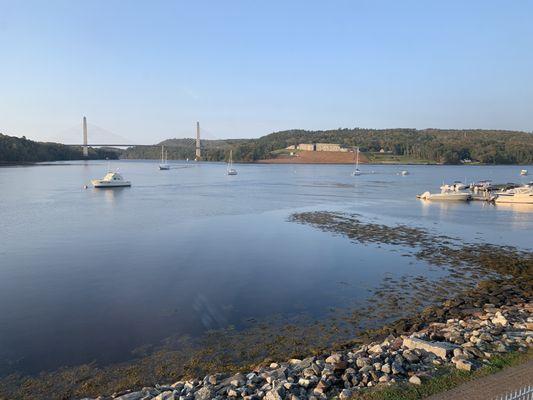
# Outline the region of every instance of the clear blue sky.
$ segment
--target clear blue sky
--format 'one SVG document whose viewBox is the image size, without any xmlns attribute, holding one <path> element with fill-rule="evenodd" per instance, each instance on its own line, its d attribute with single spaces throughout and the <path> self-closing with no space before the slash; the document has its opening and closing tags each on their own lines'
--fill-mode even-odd
<svg viewBox="0 0 533 400">
<path fill-rule="evenodd" d="M 67 1 L 24 1 L 0 0 L 0 132 L 44 140 L 79 124 L 84 114 L 95 124 L 140 143 L 151 143 L 166 137 L 192 137 L 196 119 L 215 137 L 256 137 L 278 130 L 295 128 L 324 129 L 341 127 L 490 128 L 533 130 L 533 1 L 448 1 L 308 1 L 121 1 L 117 0 Z"/>
</svg>

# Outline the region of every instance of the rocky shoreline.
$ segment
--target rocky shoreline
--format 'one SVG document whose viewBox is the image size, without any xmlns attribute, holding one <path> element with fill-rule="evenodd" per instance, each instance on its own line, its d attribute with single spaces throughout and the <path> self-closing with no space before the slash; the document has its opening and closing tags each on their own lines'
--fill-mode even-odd
<svg viewBox="0 0 533 400">
<path fill-rule="evenodd" d="M 468 371 L 472 371 L 488 363 L 491 358 L 512 351 L 526 352 L 533 347 L 533 303 L 522 301 L 511 305 L 505 304 L 498 306 L 488 303 L 477 309 L 470 309 L 469 314 L 461 318 L 451 318 L 443 322 L 430 322 L 427 326 L 408 335 L 389 335 L 383 340 L 303 359 L 292 359 L 258 367 L 249 371 L 232 375 L 221 373 L 210 374 L 200 379 L 185 380 L 143 388 L 142 390 L 117 393 L 110 396 L 99 396 L 97 400 L 179 400 L 238 399 L 296 400 L 300 399 L 319 400 L 332 398 L 349 399 L 370 388 L 388 386 L 401 381 L 417 386 L 446 366 Z"/>
</svg>

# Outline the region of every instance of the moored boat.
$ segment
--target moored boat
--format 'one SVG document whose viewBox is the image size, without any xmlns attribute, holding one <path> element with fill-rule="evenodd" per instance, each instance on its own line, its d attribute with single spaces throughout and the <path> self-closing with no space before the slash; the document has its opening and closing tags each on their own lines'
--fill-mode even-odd
<svg viewBox="0 0 533 400">
<path fill-rule="evenodd" d="M 127 187 L 131 186 L 131 182 L 126 180 L 117 172 L 113 172 L 111 171 L 106 174 L 104 178 L 91 180 L 92 185 L 96 188 L 106 188 L 123 187 Z"/>
<path fill-rule="evenodd" d="M 468 201 L 472 199 L 471 194 L 466 192 L 444 191 L 440 193 L 431 193 L 428 191 L 416 197 L 424 200 L 439 201 Z"/>
<path fill-rule="evenodd" d="M 533 184 L 529 184 L 523 186 L 499 192 L 495 193 L 496 196 L 495 201 L 496 204 L 501 203 L 508 203 L 529 204 L 533 204 Z"/>
<path fill-rule="evenodd" d="M 359 147 L 356 147 L 354 150 L 354 169 L 352 173 L 352 176 L 357 176 L 361 175 L 361 172 L 358 167 L 359 165 Z"/>
<path fill-rule="evenodd" d="M 164 150 L 164 146 L 162 144 L 161 155 L 161 161 L 159 165 L 159 169 L 162 170 L 168 170 L 170 169 L 170 165 L 168 163 L 168 153 Z"/>
<path fill-rule="evenodd" d="M 227 175 L 237 175 L 237 171 L 234 167 L 233 169 L 232 151 L 233 150 L 230 150 L 230 154 L 228 163 L 227 168 Z"/>
<path fill-rule="evenodd" d="M 524 169 L 523 168 L 520 172 L 521 177 L 522 176 L 524 176 L 528 175 L 528 170 Z"/>
</svg>

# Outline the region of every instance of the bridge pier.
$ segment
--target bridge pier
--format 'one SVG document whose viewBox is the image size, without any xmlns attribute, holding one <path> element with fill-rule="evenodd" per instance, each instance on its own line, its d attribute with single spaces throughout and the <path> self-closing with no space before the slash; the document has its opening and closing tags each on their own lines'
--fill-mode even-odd
<svg viewBox="0 0 533 400">
<path fill-rule="evenodd" d="M 88 147 L 87 128 L 87 123 L 85 115 L 83 118 L 83 157 L 88 158 Z"/>
<path fill-rule="evenodd" d="M 200 161 L 201 157 L 201 150 L 200 131 L 200 125 L 198 121 L 197 123 L 196 138 L 195 157 L 195 161 Z"/>
</svg>

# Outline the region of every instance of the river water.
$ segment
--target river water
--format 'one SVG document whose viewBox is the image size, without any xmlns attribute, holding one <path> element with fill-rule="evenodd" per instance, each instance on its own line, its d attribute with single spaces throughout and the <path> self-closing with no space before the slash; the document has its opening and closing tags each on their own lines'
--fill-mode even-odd
<svg viewBox="0 0 533 400">
<path fill-rule="evenodd" d="M 156 161 L 118 161 L 111 164 L 134 184 L 131 188 L 98 190 L 82 186 L 106 173 L 106 163 L 97 161 L 48 164 L 0 168 L 0 376 L 14 372 L 31 373 L 94 361 L 102 365 L 130 359 L 133 348 L 158 342 L 171 335 L 198 336 L 211 329 L 242 326 L 249 318 L 260 319 L 276 315 L 286 319 L 303 313 L 319 319 L 329 308 L 353 303 L 365 297 L 368 289 L 378 285 L 385 275 L 433 273 L 418 262 L 404 258 L 384 246 L 355 245 L 343 237 L 287 221 L 293 212 L 313 210 L 344 211 L 361 214 L 366 220 L 392 225 L 400 223 L 425 228 L 469 241 L 511 245 L 532 251 L 533 207 L 502 207 L 474 201 L 469 204 L 425 203 L 414 196 L 427 190 L 436 191 L 443 182 L 491 179 L 495 182 L 526 182 L 516 166 L 361 166 L 365 174 L 354 178 L 350 166 L 328 165 L 237 165 L 238 176 L 226 176 L 224 163 L 175 163 L 171 171 L 158 171 Z M 400 169 L 409 169 L 410 176 L 398 176 Z"/>
</svg>

